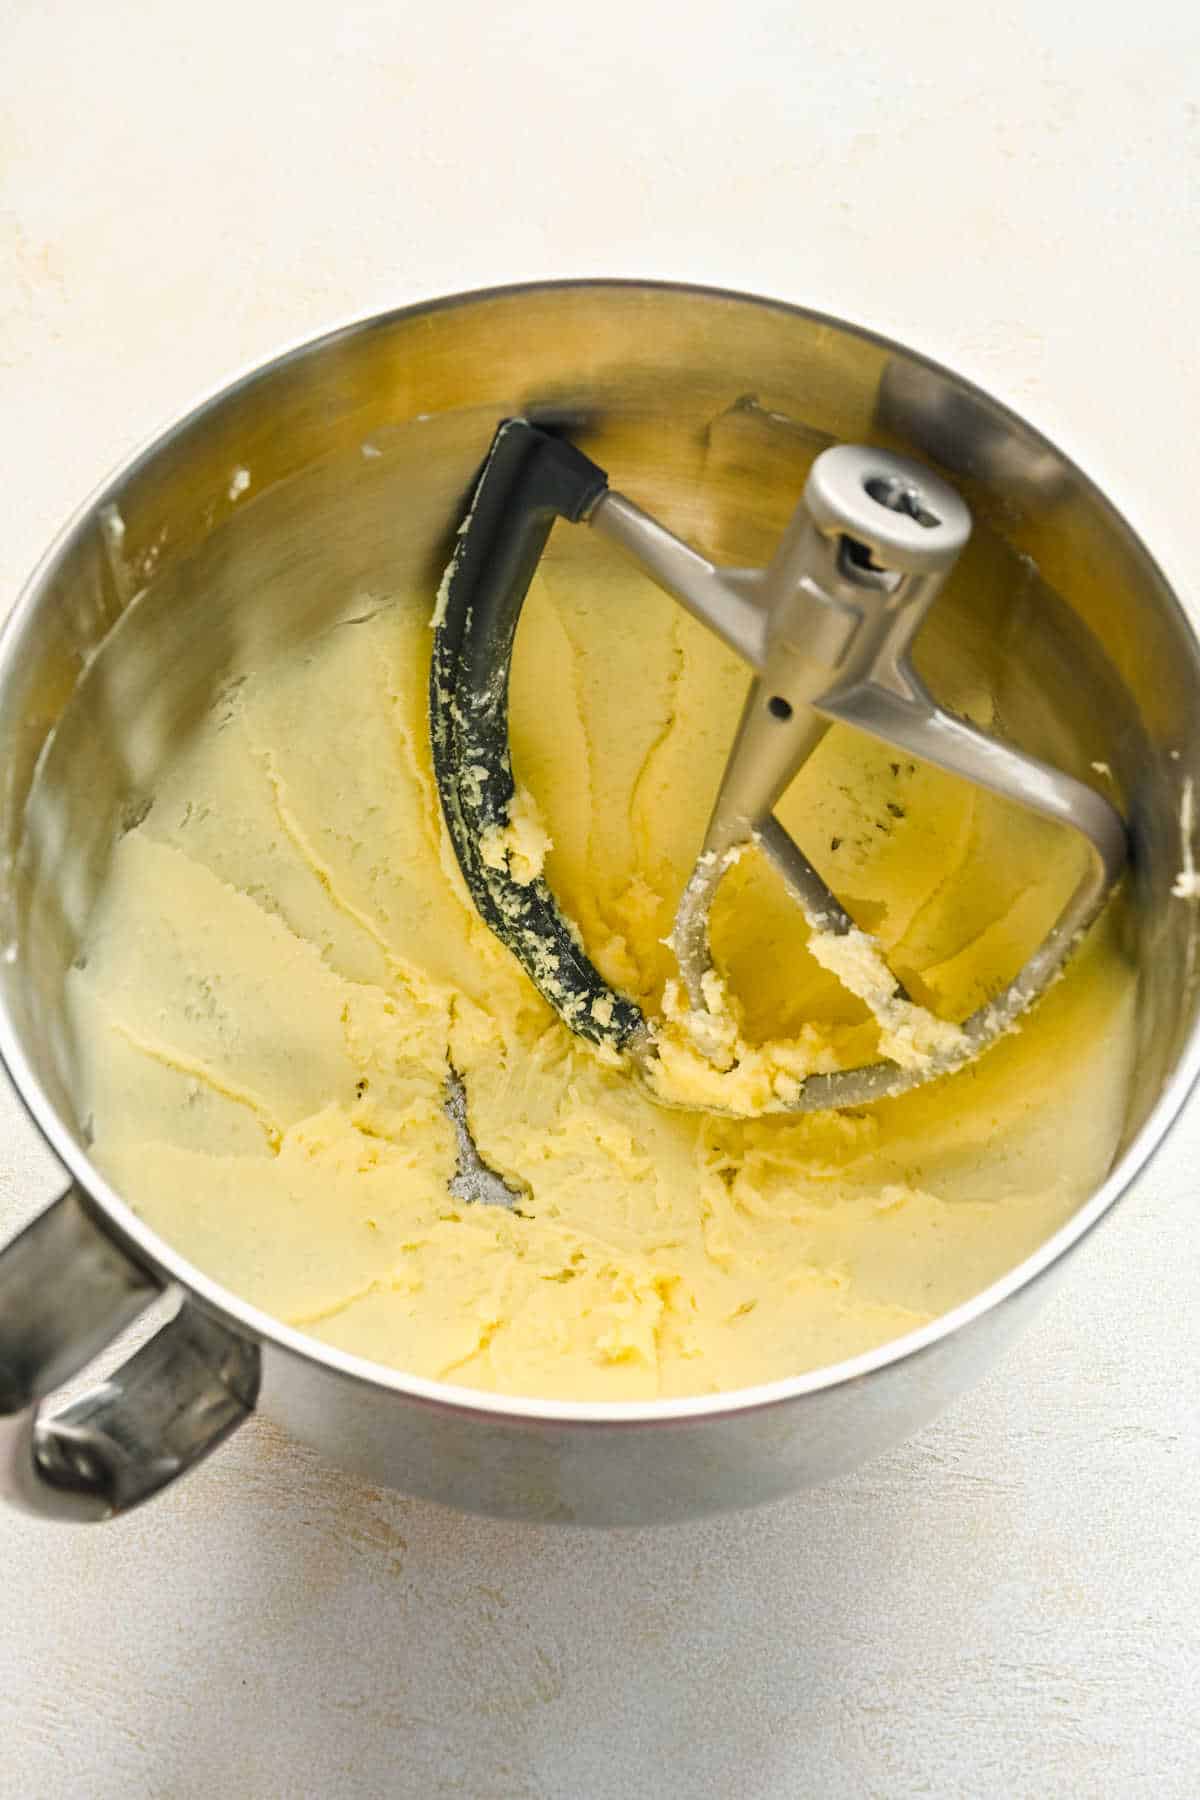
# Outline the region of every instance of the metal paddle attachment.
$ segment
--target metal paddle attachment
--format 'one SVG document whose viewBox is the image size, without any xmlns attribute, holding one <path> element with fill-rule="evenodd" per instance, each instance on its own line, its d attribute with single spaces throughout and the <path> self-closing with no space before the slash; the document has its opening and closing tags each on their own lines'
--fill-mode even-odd
<svg viewBox="0 0 1200 1800">
<path fill-rule="evenodd" d="M 908 660 L 915 635 L 970 534 L 970 515 L 958 493 L 926 467 L 887 451 L 838 445 L 818 455 L 777 551 L 766 569 L 720 569 L 608 486 L 606 475 L 570 444 L 516 418 L 497 430 L 438 595 L 430 686 L 430 722 L 435 773 L 454 849 L 477 910 L 573 1031 L 643 1062 L 654 1057 L 654 1028 L 631 999 L 606 985 L 542 877 L 520 882 L 486 846 L 507 826 L 514 787 L 508 744 L 508 688 L 514 637 L 525 595 L 555 519 L 584 523 L 625 553 L 740 656 L 751 672 L 749 692 L 700 853 L 679 905 L 672 940 L 693 1014 L 706 1012 L 710 910 L 721 879 L 741 849 L 753 842 L 776 867 L 814 932 L 843 937 L 856 928 L 814 867 L 774 816 L 773 808 L 833 721 L 840 721 L 1076 831 L 1090 848 L 1087 870 L 1046 939 L 1009 983 L 961 1024 L 932 1055 L 909 1066 L 889 1060 L 805 1079 L 787 1111 L 859 1105 L 897 1093 L 961 1067 L 1007 1030 L 1053 979 L 1101 910 L 1125 863 L 1127 833 L 1117 809 L 1088 785 L 989 736 L 937 705 Z M 894 1003 L 906 997 L 887 971 Z"/>
</svg>

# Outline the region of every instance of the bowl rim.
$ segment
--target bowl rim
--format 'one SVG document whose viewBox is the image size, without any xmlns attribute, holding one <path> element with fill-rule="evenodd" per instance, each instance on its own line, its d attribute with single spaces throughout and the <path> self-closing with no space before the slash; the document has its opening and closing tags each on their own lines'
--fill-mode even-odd
<svg viewBox="0 0 1200 1800">
<path fill-rule="evenodd" d="M 928 1352 L 1038 1281 L 1090 1233 L 1147 1167 L 1164 1141 L 1200 1076 L 1200 1017 L 1193 1023 L 1178 1060 L 1138 1133 L 1093 1195 L 1027 1258 L 958 1307 L 861 1355 L 800 1374 L 722 1393 L 636 1401 L 580 1401 L 504 1395 L 418 1376 L 336 1348 L 256 1308 L 204 1273 L 148 1226 L 91 1162 L 35 1074 L 4 995 L 0 990 L 0 1064 L 42 1136 L 120 1246 L 239 1335 L 314 1363 L 358 1386 L 395 1393 L 436 1410 L 524 1425 L 571 1426 L 589 1429 L 688 1423 L 755 1412 L 853 1383 Z M 351 337 L 438 312 L 566 290 L 664 292 L 767 309 L 859 339 L 947 379 L 1057 458 L 1145 565 L 1200 664 L 1200 639 L 1173 586 L 1129 519 L 1070 454 L 993 394 L 931 357 L 858 322 L 793 302 L 715 285 L 650 278 L 584 276 L 485 286 L 352 316 L 314 335 L 308 335 L 222 381 L 136 446 L 73 512 L 31 572 L 0 629 L 0 693 L 13 679 L 43 596 L 55 573 L 98 514 L 162 450 L 232 398 L 289 366 Z"/>
</svg>

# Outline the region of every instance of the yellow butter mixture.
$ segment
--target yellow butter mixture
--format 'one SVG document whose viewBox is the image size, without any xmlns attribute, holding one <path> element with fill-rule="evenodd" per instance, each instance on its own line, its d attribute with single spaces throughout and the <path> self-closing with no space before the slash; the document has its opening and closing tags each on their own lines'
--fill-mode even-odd
<svg viewBox="0 0 1200 1800">
<path fill-rule="evenodd" d="M 471 908 L 442 821 L 427 741 L 430 596 L 398 595 L 235 679 L 162 776 L 151 811 L 119 841 L 70 989 L 81 1089 L 99 1164 L 151 1225 L 205 1272 L 269 1313 L 349 1351 L 421 1375 L 515 1395 L 615 1401 L 732 1390 L 840 1361 L 925 1323 L 1003 1274 L 1070 1216 L 1112 1160 L 1132 1051 L 1132 980 L 1106 921 L 1025 1025 L 965 1072 L 897 1100 L 842 1114 L 749 1116 L 658 1103 L 641 1082 L 568 1031 Z M 658 1017 L 678 1003 L 670 924 L 705 825 L 745 692 L 745 672 L 722 646 L 643 579 L 599 558 L 582 533 L 559 532 L 535 582 L 518 635 L 510 722 L 521 800 L 484 854 L 549 881 L 605 977 Z M 920 1005 L 951 1021 L 964 1018 L 1041 939 L 1078 877 L 1080 852 L 1067 833 L 837 726 L 784 798 L 779 814 Z M 721 884 L 712 925 L 718 975 L 736 1009 L 745 1102 L 767 1101 L 782 1072 L 853 1065 L 878 1055 L 881 1025 L 845 986 L 766 863 L 747 851 Z M 478 1153 L 517 1193 L 512 1210 L 455 1198 L 456 1140 L 443 1103 L 449 1061 L 461 1076 Z M 704 1101 L 708 1063 L 668 1031 L 663 1091 Z M 947 701 L 988 727 L 995 697 L 965 676 Z"/>
</svg>

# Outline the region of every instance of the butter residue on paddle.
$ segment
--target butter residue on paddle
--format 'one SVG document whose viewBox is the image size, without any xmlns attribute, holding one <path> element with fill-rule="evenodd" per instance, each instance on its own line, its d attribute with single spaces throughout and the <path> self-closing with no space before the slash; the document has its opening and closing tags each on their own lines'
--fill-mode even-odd
<svg viewBox="0 0 1200 1800">
<path fill-rule="evenodd" d="M 815 960 L 865 1003 L 880 1026 L 879 1050 L 903 1069 L 925 1069 L 966 1049 L 968 1040 L 959 1024 L 939 1018 L 928 1009 L 905 998 L 877 943 L 863 931 L 854 928 L 845 932 L 815 930 L 808 939 L 808 950 Z"/>
<path fill-rule="evenodd" d="M 480 855 L 485 866 L 497 870 L 506 870 L 513 880 L 522 886 L 528 886 L 543 872 L 547 855 L 554 846 L 532 794 L 518 784 L 509 803 L 507 824 L 490 826 L 479 838 Z"/>
</svg>

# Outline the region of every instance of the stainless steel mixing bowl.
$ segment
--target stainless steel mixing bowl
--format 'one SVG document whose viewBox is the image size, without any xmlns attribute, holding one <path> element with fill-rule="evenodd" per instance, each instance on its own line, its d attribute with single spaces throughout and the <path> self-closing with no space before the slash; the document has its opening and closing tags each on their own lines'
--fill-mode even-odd
<svg viewBox="0 0 1200 1800">
<path fill-rule="evenodd" d="M 1032 428 L 963 381 L 876 336 L 802 310 L 737 295 L 654 284 L 583 282 L 468 295 L 373 318 L 293 350 L 204 403 L 120 471 L 74 520 L 26 587 L 0 641 L 0 1056 L 71 1181 L 64 1195 L 0 1256 L 0 1489 L 41 1516 L 99 1520 L 136 1504 L 187 1470 L 258 1407 L 344 1464 L 412 1493 L 503 1516 L 639 1524 L 760 1502 L 843 1472 L 914 1431 L 988 1367 L 1022 1328 L 1071 1252 L 1129 1185 L 1169 1128 L 1197 1074 L 1195 907 L 1170 893 L 1182 860 L 1180 806 L 1200 759 L 1200 651 L 1178 603 L 1144 546 L 1088 478 Z M 919 649 L 936 689 L 938 666 L 976 657 L 999 670 L 1013 739 L 1082 776 L 1093 759 L 1111 764 L 1133 830 L 1134 864 L 1121 907 L 1125 949 L 1139 966 L 1138 1049 L 1116 1165 L 1100 1190 L 1022 1267 L 937 1323 L 846 1364 L 718 1398 L 607 1406 L 494 1398 L 382 1369 L 290 1330 L 224 1291 L 150 1230 L 89 1162 L 87 1120 L 79 1117 L 62 990 L 113 839 L 145 810 L 162 760 L 238 669 L 394 588 L 433 593 L 448 552 L 447 534 L 499 416 L 516 413 L 567 421 L 582 445 L 648 505 L 727 560 L 758 560 L 791 509 L 814 451 L 832 439 L 890 444 L 936 462 L 966 494 L 979 525 L 973 558 Z M 178 1314 L 109 1379 L 42 1418 L 42 1402 L 172 1283 L 183 1296 Z"/>
</svg>

